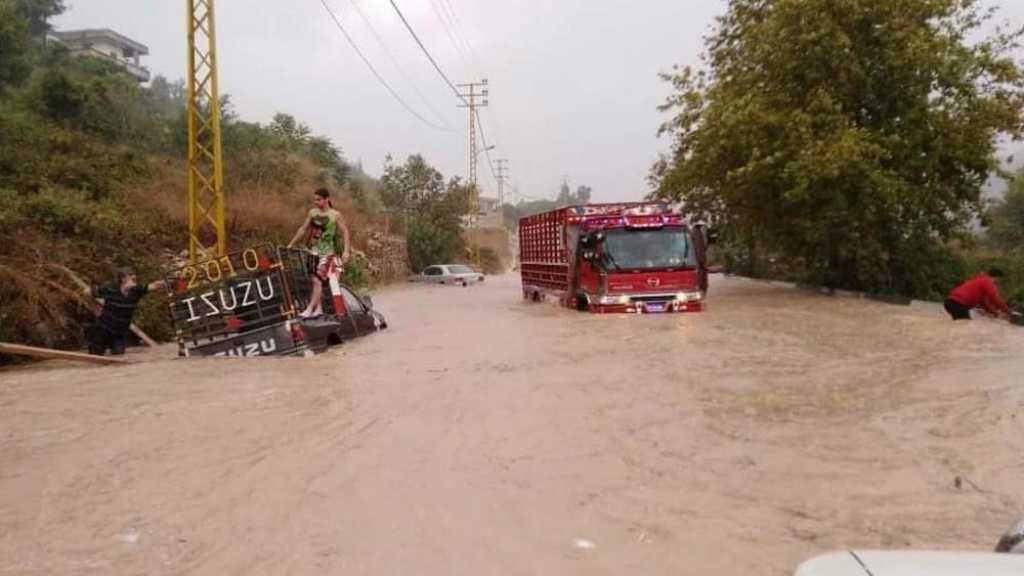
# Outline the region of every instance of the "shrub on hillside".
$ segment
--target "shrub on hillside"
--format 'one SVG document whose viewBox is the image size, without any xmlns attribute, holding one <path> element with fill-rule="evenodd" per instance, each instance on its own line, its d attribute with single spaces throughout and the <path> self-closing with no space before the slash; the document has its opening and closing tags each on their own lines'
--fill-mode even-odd
<svg viewBox="0 0 1024 576">
<path fill-rule="evenodd" d="M 442 228 L 425 218 L 412 218 L 409 223 L 407 238 L 410 265 L 413 270 L 421 270 L 429 265 L 450 262 L 454 260 L 461 250 L 462 244 L 459 234 L 448 228 Z"/>
<path fill-rule="evenodd" d="M 341 279 L 342 283 L 350 287 L 358 290 L 367 287 L 370 281 L 369 268 L 369 263 L 364 256 L 357 254 L 345 265 Z"/>
</svg>

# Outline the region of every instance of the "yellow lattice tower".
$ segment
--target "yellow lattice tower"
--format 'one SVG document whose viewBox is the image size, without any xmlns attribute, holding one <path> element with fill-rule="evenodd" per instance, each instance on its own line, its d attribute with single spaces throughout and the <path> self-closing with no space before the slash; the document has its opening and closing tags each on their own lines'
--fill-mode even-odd
<svg viewBox="0 0 1024 576">
<path fill-rule="evenodd" d="M 188 0 L 188 12 L 189 73 L 188 128 L 189 135 L 188 172 L 189 257 L 192 262 L 224 254 L 226 250 L 223 183 L 223 163 L 221 141 L 220 110 L 217 68 L 214 0 Z"/>
</svg>

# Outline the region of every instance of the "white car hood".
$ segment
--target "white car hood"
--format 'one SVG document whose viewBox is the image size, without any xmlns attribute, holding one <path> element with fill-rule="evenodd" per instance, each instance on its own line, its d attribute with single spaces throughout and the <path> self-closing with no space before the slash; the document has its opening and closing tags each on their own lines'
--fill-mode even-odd
<svg viewBox="0 0 1024 576">
<path fill-rule="evenodd" d="M 1009 576 L 1024 576 L 1024 556 L 1012 554 L 1003 554 L 968 552 L 879 551 L 846 551 L 821 556 L 805 562 L 796 572 L 796 576 Z"/>
</svg>

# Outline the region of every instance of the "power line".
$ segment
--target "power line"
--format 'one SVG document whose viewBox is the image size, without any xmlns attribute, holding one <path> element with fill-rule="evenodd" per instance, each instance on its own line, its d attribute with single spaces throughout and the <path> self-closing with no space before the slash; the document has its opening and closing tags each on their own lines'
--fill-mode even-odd
<svg viewBox="0 0 1024 576">
<path fill-rule="evenodd" d="M 433 11 L 445 32 L 459 56 L 467 67 L 471 66 L 469 61 L 455 37 L 451 27 L 442 12 L 438 7 L 437 0 L 430 0 L 429 2 Z"/>
<path fill-rule="evenodd" d="M 358 47 L 352 38 L 345 29 L 340 20 L 325 0 L 319 0 L 329 14 L 339 30 L 352 48 L 363 61 L 375 77 L 387 90 L 406 110 L 428 126 L 437 130 L 444 131 L 451 131 L 450 128 L 442 127 L 435 124 L 428 120 L 412 108 L 387 82 L 380 74 L 364 54 Z"/>
<path fill-rule="evenodd" d="M 498 121 L 497 115 L 492 111 L 488 108 L 487 115 L 491 124 L 492 132 L 492 136 L 496 135 L 499 142 L 503 142 L 503 146 L 508 143 L 504 139 L 502 132 L 500 123 Z M 507 150 L 508 148 L 506 145 L 505 147 Z"/>
<path fill-rule="evenodd" d="M 427 58 L 444 81 L 460 99 L 465 100 L 455 85 L 442 70 L 413 29 L 397 5 L 394 0 L 389 0 L 391 5 L 405 26 Z"/>
<path fill-rule="evenodd" d="M 387 55 L 399 73 L 403 78 L 413 89 L 430 112 L 444 124 L 447 131 L 454 132 L 446 123 L 443 116 L 432 106 L 427 98 L 399 63 L 393 52 L 389 48 L 383 38 L 378 32 L 360 6 L 358 0 L 349 0 L 353 7 L 374 36 L 380 46 Z"/>
<path fill-rule="evenodd" d="M 497 178 L 493 163 L 485 135 L 483 130 L 483 126 L 479 116 L 479 112 L 477 109 L 475 112 L 482 143 L 484 147 L 485 155 L 488 161 L 489 170 L 493 178 L 497 181 Z"/>
<path fill-rule="evenodd" d="M 443 8 L 452 21 L 455 34 L 467 49 L 470 54 L 470 59 L 475 61 L 475 51 L 472 46 L 460 32 L 461 23 L 452 6 L 449 0 L 440 0 Z"/>
<path fill-rule="evenodd" d="M 422 42 L 394 0 L 389 0 L 389 2 L 405 26 L 424 54 L 444 81 L 464 104 L 471 109 L 471 116 L 475 117 L 476 123 L 479 127 L 481 139 L 487 159 L 489 170 L 493 178 L 497 180 L 496 173 L 482 126 L 478 110 L 475 103 L 471 104 L 444 72 Z M 472 164 L 476 161 L 471 159 L 471 183 L 475 185 L 475 168 Z M 471 124 L 471 141 L 475 134 Z M 470 150 L 471 156 L 474 150 Z"/>
<path fill-rule="evenodd" d="M 498 199 L 499 205 L 503 205 L 505 200 L 504 189 L 505 184 L 508 179 L 508 164 L 509 160 L 505 158 L 499 158 L 496 160 L 497 170 Z"/>
</svg>

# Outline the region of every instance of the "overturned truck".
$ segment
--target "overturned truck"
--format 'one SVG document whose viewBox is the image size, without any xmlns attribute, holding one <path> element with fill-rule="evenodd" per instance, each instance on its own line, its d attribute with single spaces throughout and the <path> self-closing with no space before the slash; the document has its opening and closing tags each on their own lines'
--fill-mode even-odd
<svg viewBox="0 0 1024 576">
<path fill-rule="evenodd" d="M 374 332 L 387 326 L 384 316 L 373 309 L 372 300 L 367 296 L 360 297 L 334 277 L 328 281 L 329 289 L 324 290 L 324 315 L 313 319 L 300 319 L 296 313 L 308 303 L 311 278 L 304 252 L 264 244 L 185 266 L 168 273 L 164 278 L 181 356 L 226 356 L 249 357 L 277 355 L 311 355 L 335 344 Z"/>
</svg>

